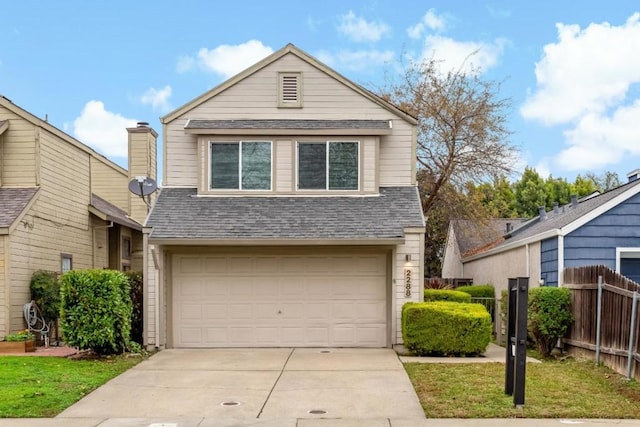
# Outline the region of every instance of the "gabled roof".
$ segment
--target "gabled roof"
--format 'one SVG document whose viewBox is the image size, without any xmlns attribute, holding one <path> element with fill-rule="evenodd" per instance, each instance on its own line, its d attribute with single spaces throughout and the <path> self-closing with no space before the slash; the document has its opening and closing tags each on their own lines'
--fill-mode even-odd
<svg viewBox="0 0 640 427">
<path fill-rule="evenodd" d="M 149 240 L 169 244 L 198 244 L 204 242 L 224 244 L 393 244 L 403 241 L 406 228 L 419 228 L 423 230 L 425 226 L 419 197 L 415 187 L 381 187 L 379 196 L 276 196 L 262 197 L 258 196 L 236 197 L 198 196 L 195 188 L 165 188 L 161 192 L 146 222 L 146 227 L 153 227 Z"/>
<path fill-rule="evenodd" d="M 29 208 L 36 201 L 39 187 L 12 188 L 0 187 L 0 234 L 9 234 Z"/>
<path fill-rule="evenodd" d="M 91 203 L 89 206 L 89 211 L 93 214 L 105 221 L 112 221 L 115 223 L 140 231 L 142 230 L 142 225 L 129 217 L 127 213 L 123 210 L 103 199 L 95 194 L 91 194 Z"/>
<path fill-rule="evenodd" d="M 482 250 L 485 250 L 502 242 L 503 237 L 507 231 L 507 223 L 515 229 L 527 220 L 520 218 L 507 219 L 501 218 L 493 218 L 485 221 L 473 220 L 466 220 L 458 219 L 451 222 L 461 256 L 469 256 Z"/>
<path fill-rule="evenodd" d="M 0 94 L 0 107 L 6 108 L 10 111 L 31 123 L 44 129 L 83 151 L 113 168 L 126 175 L 128 170 L 110 160 L 105 156 L 99 153 L 90 147 L 54 126 L 47 121 L 41 119 L 15 104 L 10 100 Z M 9 121 L 0 122 L 0 134 L 4 131 L 3 126 L 9 126 Z"/>
<path fill-rule="evenodd" d="M 471 259 L 479 258 L 488 255 L 542 240 L 555 236 L 564 236 L 572 232 L 640 192 L 640 179 L 622 185 L 616 188 L 596 196 L 592 195 L 580 201 L 576 206 L 569 204 L 545 213 L 545 217 L 537 216 L 526 222 L 509 234 L 505 234 L 505 240 L 496 246 L 476 255 L 471 255 Z"/>
<path fill-rule="evenodd" d="M 225 131 L 234 132 L 239 129 L 243 129 L 243 133 L 259 133 L 269 132 L 269 134 L 298 134 L 302 131 L 322 131 L 322 135 L 333 134 L 345 135 L 353 133 L 359 135 L 367 134 L 376 135 L 391 134 L 392 122 L 388 120 L 359 120 L 355 119 L 339 120 L 293 119 L 270 119 L 210 120 L 190 119 L 184 127 L 186 133 L 206 134 L 208 130 L 218 134 L 225 133 Z"/>
<path fill-rule="evenodd" d="M 0 121 L 0 135 L 5 132 L 7 128 L 8 129 L 9 122 L 6 120 L 2 121 Z"/>
<path fill-rule="evenodd" d="M 417 119 L 409 114 L 370 91 L 353 82 L 335 71 L 292 44 L 287 44 L 286 46 L 267 57 L 231 78 L 166 115 L 161 118 L 161 122 L 165 124 L 170 122 L 202 104 L 260 70 L 273 63 L 287 54 L 292 54 L 316 68 L 339 81 L 361 95 L 396 115 L 413 124 L 417 124 Z"/>
</svg>

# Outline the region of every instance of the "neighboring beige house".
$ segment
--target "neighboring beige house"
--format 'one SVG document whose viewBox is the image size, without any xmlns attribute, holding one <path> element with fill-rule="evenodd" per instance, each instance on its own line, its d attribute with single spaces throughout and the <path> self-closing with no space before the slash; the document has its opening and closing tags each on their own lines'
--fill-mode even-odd
<svg viewBox="0 0 640 427">
<path fill-rule="evenodd" d="M 147 205 L 136 196 L 129 194 L 127 186 L 130 178 L 137 176 L 155 176 L 156 132 L 144 125 L 129 129 L 130 171 L 124 169 L 62 131 L 0 96 L 0 337 L 26 327 L 23 317 L 23 305 L 30 301 L 29 281 L 36 270 L 64 271 L 83 268 L 109 268 L 121 270 L 142 270 L 142 224 L 147 214 Z"/>
<path fill-rule="evenodd" d="M 164 163 L 163 188 L 147 220 L 145 231 L 145 343 L 151 347 L 389 347 L 402 343 L 400 319 L 403 303 L 421 300 L 425 225 L 416 185 L 416 119 L 329 68 L 291 44 L 267 58 L 162 118 Z"/>
</svg>

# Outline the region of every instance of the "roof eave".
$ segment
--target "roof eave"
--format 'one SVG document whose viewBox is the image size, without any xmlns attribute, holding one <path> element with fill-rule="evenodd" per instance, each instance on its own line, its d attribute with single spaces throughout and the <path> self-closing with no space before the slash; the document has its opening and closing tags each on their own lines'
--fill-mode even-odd
<svg viewBox="0 0 640 427">
<path fill-rule="evenodd" d="M 7 234 L 11 234 L 13 231 L 21 221 L 22 219 L 31 208 L 34 204 L 38 198 L 40 193 L 40 188 L 38 188 L 29 201 L 25 206 L 20 213 L 13 222 L 7 229 Z"/>
<path fill-rule="evenodd" d="M 169 246 L 391 246 L 405 243 L 405 239 L 401 237 L 373 239 L 218 239 L 196 238 L 154 238 L 152 233 L 149 239 L 149 243 L 158 245 Z"/>
<path fill-rule="evenodd" d="M 381 135 L 391 135 L 392 129 L 368 128 L 343 128 L 321 129 L 274 129 L 270 128 L 230 129 L 231 128 L 223 129 L 204 128 L 198 129 L 195 128 L 185 129 L 185 134 L 206 135 L 301 135 L 328 135 L 355 136 L 372 135 L 376 136 Z"/>
<path fill-rule="evenodd" d="M 0 121 L 0 135 L 1 135 L 8 129 L 9 125 L 9 121 L 7 120 L 3 121 Z"/>
</svg>

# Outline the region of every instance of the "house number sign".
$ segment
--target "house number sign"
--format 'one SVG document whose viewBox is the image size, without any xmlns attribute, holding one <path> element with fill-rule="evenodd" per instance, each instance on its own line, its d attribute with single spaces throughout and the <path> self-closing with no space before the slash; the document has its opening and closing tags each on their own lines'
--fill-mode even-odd
<svg viewBox="0 0 640 427">
<path fill-rule="evenodd" d="M 411 297 L 412 295 L 412 270 L 410 269 L 405 269 L 405 278 L 404 276 L 405 282 L 405 296 L 407 297 Z"/>
</svg>

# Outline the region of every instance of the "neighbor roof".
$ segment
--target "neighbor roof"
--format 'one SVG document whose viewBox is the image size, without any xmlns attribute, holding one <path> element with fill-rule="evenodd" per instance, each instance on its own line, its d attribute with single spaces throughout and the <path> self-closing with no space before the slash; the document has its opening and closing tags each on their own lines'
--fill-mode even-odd
<svg viewBox="0 0 640 427">
<path fill-rule="evenodd" d="M 127 213 L 123 210 L 103 199 L 95 194 L 91 194 L 91 198 L 90 211 L 95 215 L 103 219 L 103 220 L 112 221 L 116 223 L 136 230 L 142 230 L 142 225 L 130 218 Z"/>
<path fill-rule="evenodd" d="M 485 221 L 477 220 L 453 220 L 452 224 L 460 253 L 463 256 L 467 256 L 480 250 L 489 248 L 494 244 L 500 243 L 501 240 L 506 233 L 507 224 L 511 224 L 514 230 L 527 220 L 520 218 L 507 219 L 499 218 L 493 218 Z"/>
<path fill-rule="evenodd" d="M 261 240 L 266 242 L 289 240 L 297 241 L 303 244 L 306 240 L 339 242 L 391 240 L 404 239 L 404 228 L 413 227 L 425 228 L 419 197 L 415 187 L 382 187 L 379 196 L 366 196 L 362 197 L 344 196 L 317 197 L 309 196 L 255 197 L 235 197 L 197 196 L 196 188 L 163 188 L 145 225 L 153 228 L 150 238 L 154 240 L 181 240 L 181 244 L 201 240 L 235 241 L 240 244 L 242 240 L 252 241 Z"/>
<path fill-rule="evenodd" d="M 0 188 L 0 229 L 9 229 L 24 212 L 38 191 L 38 187 L 26 187 L 24 188 Z"/>
</svg>

